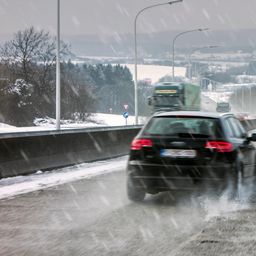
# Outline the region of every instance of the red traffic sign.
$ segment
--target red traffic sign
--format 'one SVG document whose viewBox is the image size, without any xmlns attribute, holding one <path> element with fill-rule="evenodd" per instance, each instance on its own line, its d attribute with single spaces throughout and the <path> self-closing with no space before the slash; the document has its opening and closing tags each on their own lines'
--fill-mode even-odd
<svg viewBox="0 0 256 256">
<path fill-rule="evenodd" d="M 129 104 L 125 104 L 123 105 L 125 110 L 127 110 L 129 106 L 127 105 Z"/>
</svg>

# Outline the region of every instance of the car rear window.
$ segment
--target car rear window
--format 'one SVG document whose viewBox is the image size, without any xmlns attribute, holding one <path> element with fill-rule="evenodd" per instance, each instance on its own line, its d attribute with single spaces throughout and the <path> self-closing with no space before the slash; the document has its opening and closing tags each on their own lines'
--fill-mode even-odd
<svg viewBox="0 0 256 256">
<path fill-rule="evenodd" d="M 162 136 L 170 135 L 179 137 L 182 136 L 189 136 L 206 138 L 209 137 L 220 137 L 221 134 L 219 126 L 219 120 L 215 118 L 195 117 L 183 117 L 167 116 L 165 117 L 153 117 L 149 122 L 145 128 L 142 134 L 149 135 L 164 135 Z"/>
</svg>

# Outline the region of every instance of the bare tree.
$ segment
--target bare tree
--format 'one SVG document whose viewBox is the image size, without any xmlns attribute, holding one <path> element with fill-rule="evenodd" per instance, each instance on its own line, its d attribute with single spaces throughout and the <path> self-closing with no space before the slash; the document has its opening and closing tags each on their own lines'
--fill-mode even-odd
<svg viewBox="0 0 256 256">
<path fill-rule="evenodd" d="M 56 49 L 56 38 L 52 37 L 49 33 L 42 30 L 37 30 L 33 27 L 15 33 L 12 40 L 7 41 L 0 49 L 1 57 L 1 62 L 9 71 L 9 86 L 12 91 L 18 83 L 15 81 L 22 81 L 24 88 L 17 98 L 18 101 L 24 102 L 28 105 L 32 101 L 32 107 L 30 111 L 34 110 L 34 115 L 49 115 L 54 113 L 54 107 L 53 109 L 55 94 L 55 71 Z M 63 42 L 61 42 L 61 56 L 64 57 L 70 54 L 69 46 Z M 28 94 L 33 96 L 28 101 L 28 97 L 24 97 Z M 0 76 L 4 75 L 1 71 Z M 19 108 L 25 108 L 23 105 Z"/>
<path fill-rule="evenodd" d="M 40 70 L 41 78 L 45 79 L 47 73 L 50 67 L 54 64 L 56 56 L 56 39 L 50 36 L 49 33 L 44 31 L 45 30 L 36 31 L 34 27 L 30 27 L 30 28 L 17 32 L 12 40 L 8 41 L 1 47 L 1 51 L 2 61 L 3 61 L 18 72 L 18 76 L 28 82 L 34 82 L 34 72 L 35 74 L 34 64 L 40 65 L 41 63 L 42 70 Z M 61 46 L 61 53 L 63 56 L 70 53 L 68 45 L 62 42 Z"/>
</svg>

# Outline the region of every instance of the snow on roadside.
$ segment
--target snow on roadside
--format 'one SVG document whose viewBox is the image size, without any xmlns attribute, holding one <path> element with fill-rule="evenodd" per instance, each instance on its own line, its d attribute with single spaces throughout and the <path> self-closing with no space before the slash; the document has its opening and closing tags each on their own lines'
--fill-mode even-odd
<svg viewBox="0 0 256 256">
<path fill-rule="evenodd" d="M 97 113 L 93 113 L 89 116 L 87 120 L 83 122 L 81 121 L 77 121 L 77 122 L 70 120 L 61 120 L 61 127 L 66 128 L 71 127 L 69 126 L 76 127 L 86 127 L 107 126 L 121 126 L 126 125 L 126 123 L 125 119 L 122 115 L 122 113 L 120 113 L 120 115 L 115 114 Z M 34 122 L 36 126 L 45 127 L 50 127 L 54 128 L 55 126 L 55 119 L 51 118 L 37 118 Z M 135 123 L 135 117 L 130 115 L 127 119 L 127 125 L 134 125 Z"/>
<path fill-rule="evenodd" d="M 126 123 L 125 119 L 121 113 L 121 115 L 105 114 L 100 113 L 96 113 L 94 114 L 93 115 L 93 119 L 94 119 L 101 123 L 104 123 L 109 126 L 121 126 L 126 125 Z M 135 125 L 135 116 L 129 116 L 127 119 L 127 125 Z M 139 123 L 142 124 L 146 122 L 147 118 L 148 117 L 144 117 L 140 116 L 139 119 Z"/>
<path fill-rule="evenodd" d="M 231 94 L 230 92 L 203 92 L 202 94 L 205 96 L 209 97 L 211 99 L 217 103 L 218 102 L 228 102 Z"/>
<path fill-rule="evenodd" d="M 96 176 L 106 174 L 111 172 L 120 171 L 124 170 L 126 165 L 127 156 L 123 156 L 125 157 L 121 157 L 109 160 L 90 163 L 85 163 L 69 167 L 59 169 L 49 172 L 39 172 L 35 174 L 24 176 L 20 176 L 9 178 L 5 178 L 0 180 L 0 199 L 8 198 L 27 193 L 66 183 L 67 183 L 83 179 L 89 179 Z"/>
<path fill-rule="evenodd" d="M 6 128 L 4 129 L 13 128 L 17 128 L 14 126 L 3 123 L 0 123 L 0 128 Z"/>
<path fill-rule="evenodd" d="M 69 120 L 61 120 L 61 129 L 74 129 L 85 128 L 113 126 L 125 126 L 126 124 L 125 118 L 121 115 L 110 114 L 94 113 L 86 122 L 76 122 Z M 0 133 L 24 132 L 37 131 L 47 131 L 56 129 L 55 119 L 49 118 L 37 118 L 35 121 L 36 126 L 30 127 L 17 127 L 4 124 L 0 124 Z M 127 125 L 135 125 L 135 117 L 130 115 L 127 119 Z M 139 123 L 142 124 L 148 119 L 145 117 L 139 117 Z"/>
</svg>

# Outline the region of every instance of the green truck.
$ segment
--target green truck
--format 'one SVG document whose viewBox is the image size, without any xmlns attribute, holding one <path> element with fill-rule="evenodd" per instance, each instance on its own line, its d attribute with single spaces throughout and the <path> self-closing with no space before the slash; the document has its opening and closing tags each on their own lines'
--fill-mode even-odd
<svg viewBox="0 0 256 256">
<path fill-rule="evenodd" d="M 199 85 L 188 83 L 179 83 L 165 82 L 161 84 L 154 85 L 153 91 L 153 95 L 148 98 L 148 103 L 152 108 L 152 112 L 167 111 L 177 111 L 181 110 L 186 111 L 200 111 L 201 99 L 201 90 Z"/>
</svg>

